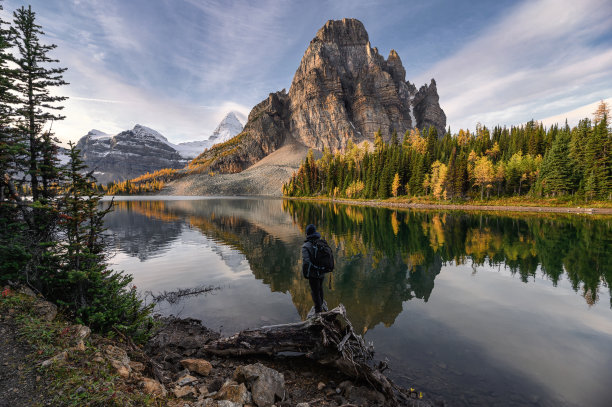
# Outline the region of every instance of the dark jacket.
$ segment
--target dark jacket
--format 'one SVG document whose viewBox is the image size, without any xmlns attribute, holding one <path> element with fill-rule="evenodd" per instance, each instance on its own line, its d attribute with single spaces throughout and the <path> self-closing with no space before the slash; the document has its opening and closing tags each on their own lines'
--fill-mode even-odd
<svg viewBox="0 0 612 407">
<path fill-rule="evenodd" d="M 322 237 L 317 231 L 311 235 L 308 235 L 307 238 L 302 247 L 302 272 L 304 277 L 309 278 L 317 278 L 324 279 L 324 274 L 318 272 L 313 266 L 312 260 L 312 256 L 314 252 L 313 242 L 314 242 Z"/>
</svg>

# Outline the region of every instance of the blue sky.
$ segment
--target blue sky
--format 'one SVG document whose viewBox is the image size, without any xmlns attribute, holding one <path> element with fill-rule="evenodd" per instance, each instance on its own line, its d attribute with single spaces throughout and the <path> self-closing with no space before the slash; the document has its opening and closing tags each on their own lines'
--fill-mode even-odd
<svg viewBox="0 0 612 407">
<path fill-rule="evenodd" d="M 137 123 L 154 128 L 175 142 L 207 138 L 227 111 L 236 110 L 248 114 L 250 108 L 273 92 L 288 87 L 303 54 L 316 32 L 328 19 L 357 18 L 364 23 L 372 44 L 386 57 L 392 48 L 399 53 L 407 72 L 406 79 L 420 86 L 436 78 L 441 103 L 453 131 L 463 128 L 474 128 L 476 123 L 509 125 L 522 123 L 532 118 L 543 119 L 573 111 L 576 117 L 590 115 L 589 104 L 612 97 L 612 3 L 608 0 L 457 1 L 447 0 L 401 1 L 313 1 L 93 0 L 4 0 L 4 17 L 21 5 L 31 4 L 47 34 L 45 41 L 59 45 L 54 54 L 68 70 L 64 77 L 72 84 L 59 91 L 71 98 L 65 104 L 66 120 L 53 126 L 61 140 L 75 140 L 93 128 L 112 133 L 133 127 Z"/>
</svg>

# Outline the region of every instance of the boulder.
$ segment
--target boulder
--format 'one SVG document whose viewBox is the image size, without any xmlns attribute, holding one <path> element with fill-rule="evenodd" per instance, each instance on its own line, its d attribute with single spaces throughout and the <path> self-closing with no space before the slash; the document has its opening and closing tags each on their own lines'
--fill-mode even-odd
<svg viewBox="0 0 612 407">
<path fill-rule="evenodd" d="M 117 372 L 121 377 L 126 378 L 131 374 L 130 360 L 126 352 L 122 349 L 118 347 L 112 345 L 108 345 L 104 348 L 104 352 L 111 365 L 115 368 Z"/>
<path fill-rule="evenodd" d="M 57 306 L 50 302 L 42 300 L 38 300 L 33 304 L 33 308 L 34 314 L 43 319 L 49 322 L 56 318 L 57 312 Z"/>
<path fill-rule="evenodd" d="M 203 376 L 208 376 L 212 368 L 211 363 L 203 359 L 183 359 L 180 363 L 187 369 L 191 372 L 197 373 Z"/>
<path fill-rule="evenodd" d="M 179 386 L 183 386 L 197 382 L 197 378 L 188 374 L 183 376 L 175 383 Z"/>
<path fill-rule="evenodd" d="M 22 294 L 31 297 L 36 298 L 37 296 L 35 292 L 30 288 L 26 286 L 21 286 L 17 291 Z M 4 288 L 6 289 L 10 289 L 8 286 Z"/>
<path fill-rule="evenodd" d="M 243 404 L 239 403 L 237 403 L 227 400 L 213 400 L 212 398 L 208 398 L 201 402 L 198 403 L 194 406 L 201 407 L 243 407 Z"/>
<path fill-rule="evenodd" d="M 178 385 L 173 388 L 172 393 L 173 393 L 175 397 L 179 398 L 192 397 L 196 397 L 197 395 L 197 391 L 194 386 L 189 385 L 183 386 L 178 386 Z"/>
<path fill-rule="evenodd" d="M 66 351 L 64 351 L 42 362 L 41 365 L 43 367 L 47 367 L 55 363 L 60 363 L 64 362 L 67 358 L 68 355 Z"/>
<path fill-rule="evenodd" d="M 347 380 L 342 382 L 338 385 L 338 389 L 340 389 L 341 394 L 346 395 L 348 394 L 353 387 L 353 383 L 351 381 Z"/>
<path fill-rule="evenodd" d="M 134 361 L 130 361 L 129 364 L 129 365 L 132 370 L 133 371 L 141 373 L 145 370 L 145 366 L 143 363 Z"/>
<path fill-rule="evenodd" d="M 283 374 L 273 369 L 267 367 L 259 363 L 245 366 L 239 366 L 235 371 L 233 376 L 236 381 L 247 384 L 251 391 L 254 403 L 260 407 L 272 405 L 276 398 L 282 399 L 285 394 L 285 382 Z"/>
<path fill-rule="evenodd" d="M 141 387 L 145 393 L 151 395 L 164 397 L 167 395 L 167 391 L 161 383 L 156 380 L 149 378 L 144 377 L 140 383 Z"/>
<path fill-rule="evenodd" d="M 251 395 L 243 382 L 239 384 L 234 381 L 228 380 L 230 381 L 225 382 L 221 388 L 214 397 L 215 400 L 225 400 L 240 404 L 241 405 L 252 402 Z"/>
<path fill-rule="evenodd" d="M 88 327 L 80 324 L 75 324 L 77 325 L 71 325 L 69 329 L 71 334 L 72 338 L 76 341 L 82 340 L 83 341 L 87 339 L 90 335 L 92 330 Z"/>
<path fill-rule="evenodd" d="M 77 324 L 69 327 L 70 342 L 76 345 L 72 349 L 79 351 L 85 351 L 85 346 L 84 341 L 89 337 L 91 333 L 91 329 L 83 325 Z"/>
</svg>

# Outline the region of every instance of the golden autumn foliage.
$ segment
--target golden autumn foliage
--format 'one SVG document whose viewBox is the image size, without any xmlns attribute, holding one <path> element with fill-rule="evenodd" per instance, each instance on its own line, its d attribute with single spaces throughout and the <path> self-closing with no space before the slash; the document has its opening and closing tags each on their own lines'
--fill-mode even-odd
<svg viewBox="0 0 612 407">
<path fill-rule="evenodd" d="M 401 186 L 399 175 L 400 174 L 396 173 L 395 174 L 392 184 L 391 191 L 393 196 L 396 197 L 398 196 L 399 190 L 399 189 Z"/>
<path fill-rule="evenodd" d="M 166 183 L 180 176 L 179 170 L 173 169 L 162 169 L 151 173 L 147 173 L 133 179 L 129 180 L 115 182 L 107 187 L 104 188 L 106 195 L 131 195 L 144 194 L 159 191 L 165 187 Z"/>
<path fill-rule="evenodd" d="M 427 151 L 427 139 L 421 136 L 420 132 L 418 128 L 410 130 L 409 135 L 405 139 L 404 143 L 413 149 L 421 154 L 425 154 Z"/>
</svg>

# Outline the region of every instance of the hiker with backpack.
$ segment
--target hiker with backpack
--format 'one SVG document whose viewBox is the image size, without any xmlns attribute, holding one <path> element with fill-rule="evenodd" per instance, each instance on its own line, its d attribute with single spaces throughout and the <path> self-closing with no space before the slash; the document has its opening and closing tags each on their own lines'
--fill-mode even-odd
<svg viewBox="0 0 612 407">
<path fill-rule="evenodd" d="M 333 252 L 327 243 L 316 230 L 316 228 L 313 224 L 309 224 L 306 228 L 306 240 L 302 247 L 302 270 L 303 276 L 309 280 L 312 298 L 314 303 L 315 313 L 319 313 L 327 309 L 324 302 L 323 281 L 326 273 L 333 271 L 334 267 L 334 263 Z"/>
</svg>

